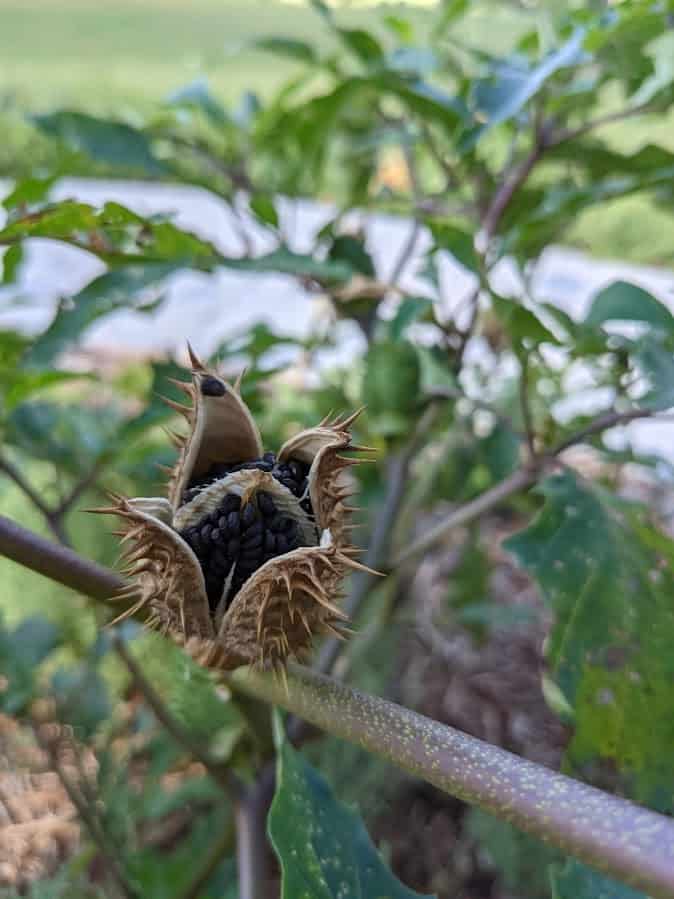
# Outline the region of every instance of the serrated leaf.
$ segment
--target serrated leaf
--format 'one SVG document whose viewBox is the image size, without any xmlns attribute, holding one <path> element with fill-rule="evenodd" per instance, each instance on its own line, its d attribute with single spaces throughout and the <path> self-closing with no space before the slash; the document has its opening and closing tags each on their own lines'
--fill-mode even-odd
<svg viewBox="0 0 674 899">
<path fill-rule="evenodd" d="M 545 498 L 545 506 L 531 525 L 503 544 L 539 584 L 556 618 L 549 637 L 548 660 L 551 674 L 575 714 L 575 733 L 567 752 L 567 760 L 574 768 L 599 758 L 621 773 L 632 797 L 671 812 L 674 792 L 674 720 L 670 712 L 674 698 L 674 657 L 670 651 L 674 636 L 674 544 L 649 524 L 643 511 L 577 479 L 570 471 L 547 479 L 540 489 Z"/>
<path fill-rule="evenodd" d="M 35 116 L 31 120 L 43 131 L 50 136 L 58 138 L 74 150 L 84 153 L 96 162 L 141 172 L 154 176 L 161 174 L 166 170 L 163 163 L 154 156 L 149 138 L 142 132 L 122 122 L 98 118 L 80 112 L 58 111 L 53 113 Z"/>
<path fill-rule="evenodd" d="M 674 317 L 667 307 L 646 290 L 636 285 L 623 281 L 616 281 L 597 293 L 585 319 L 585 325 L 594 326 L 603 324 L 607 321 L 623 320 L 643 322 L 670 334 L 674 334 Z"/>
<path fill-rule="evenodd" d="M 269 835 L 281 865 L 282 873 L 282 899 L 372 899 L 383 896 L 387 899 L 419 899 L 420 895 L 401 884 L 385 866 L 371 841 L 359 816 L 336 799 L 325 779 L 284 739 L 277 748 L 277 785 L 268 820 Z"/>
<path fill-rule="evenodd" d="M 574 859 L 570 859 L 563 865 L 555 865 L 550 867 L 550 875 L 552 891 L 552 899 L 648 899 L 645 895 L 624 884 L 612 880 Z"/>
</svg>

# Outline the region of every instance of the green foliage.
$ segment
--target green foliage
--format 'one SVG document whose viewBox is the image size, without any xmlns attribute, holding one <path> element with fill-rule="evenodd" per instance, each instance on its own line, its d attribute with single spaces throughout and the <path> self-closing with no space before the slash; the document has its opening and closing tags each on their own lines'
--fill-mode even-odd
<svg viewBox="0 0 674 899">
<path fill-rule="evenodd" d="M 420 895 L 404 887 L 385 867 L 358 816 L 336 800 L 324 779 L 280 735 L 282 725 L 277 717 L 277 789 L 269 816 L 269 834 L 282 867 L 282 899 L 336 899 L 341 896 L 368 897 L 380 896 L 392 899 L 411 899 Z"/>
</svg>

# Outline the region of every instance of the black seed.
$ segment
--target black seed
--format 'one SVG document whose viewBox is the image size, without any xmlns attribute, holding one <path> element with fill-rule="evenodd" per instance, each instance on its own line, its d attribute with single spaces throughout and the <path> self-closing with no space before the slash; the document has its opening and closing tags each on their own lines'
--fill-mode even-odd
<svg viewBox="0 0 674 899">
<path fill-rule="evenodd" d="M 241 497 L 235 494 L 228 494 L 222 503 L 220 508 L 222 513 L 229 513 L 240 509 L 241 505 Z"/>
<path fill-rule="evenodd" d="M 289 477 L 281 477 L 281 483 L 288 488 L 291 492 L 296 493 L 299 488 L 298 483 L 293 479 Z"/>
<path fill-rule="evenodd" d="M 236 536 L 240 531 L 240 525 L 241 523 L 239 511 L 233 511 L 227 514 L 227 524 L 226 531 L 229 536 Z"/>
<path fill-rule="evenodd" d="M 211 533 L 213 529 L 211 525 L 207 523 L 201 529 L 200 533 L 203 540 L 207 541 L 211 538 Z"/>
<path fill-rule="evenodd" d="M 287 538 L 284 534 L 280 534 L 275 537 L 276 551 L 279 554 L 283 554 L 289 551 L 289 546 Z"/>
<path fill-rule="evenodd" d="M 220 540 L 220 532 L 218 528 L 212 528 L 210 535 L 210 539 L 213 544 L 217 544 Z"/>
<path fill-rule="evenodd" d="M 249 502 L 244 508 L 241 514 L 242 527 L 247 528 L 257 520 L 257 511 L 254 505 Z"/>
<path fill-rule="evenodd" d="M 300 482 L 304 479 L 304 473 L 303 468 L 299 462 L 295 461 L 291 461 L 289 464 L 289 468 L 291 472 L 294 479 Z"/>
<path fill-rule="evenodd" d="M 227 519 L 225 515 L 221 515 L 217 521 L 217 525 L 218 529 L 222 532 L 227 532 Z"/>
<path fill-rule="evenodd" d="M 278 533 L 282 531 L 284 526 L 284 519 L 280 514 L 276 514 L 273 518 L 267 521 L 267 527 L 274 533 Z"/>
<path fill-rule="evenodd" d="M 260 512 L 266 517 L 270 517 L 274 515 L 276 511 L 276 507 L 270 494 L 266 492 L 259 492 L 257 495 L 257 502 Z"/>
<path fill-rule="evenodd" d="M 240 541 L 236 538 L 232 538 L 234 539 L 230 539 L 227 545 L 227 554 L 229 558 L 233 559 L 237 557 L 240 551 Z"/>
<path fill-rule="evenodd" d="M 226 390 L 225 386 L 221 380 L 211 376 L 201 377 L 200 386 L 201 394 L 204 396 L 222 396 L 225 394 Z"/>
<path fill-rule="evenodd" d="M 264 453 L 263 458 L 264 462 L 270 462 L 275 463 L 276 459 L 276 456 L 274 452 L 269 451 L 269 452 Z"/>
<path fill-rule="evenodd" d="M 265 553 L 273 555 L 275 551 L 276 547 L 276 539 L 274 535 L 271 531 L 267 531 L 264 538 L 264 545 Z"/>
<path fill-rule="evenodd" d="M 259 531 L 245 536 L 243 544 L 243 551 L 246 552 L 259 549 L 263 545 L 264 539 L 262 531 Z"/>
</svg>

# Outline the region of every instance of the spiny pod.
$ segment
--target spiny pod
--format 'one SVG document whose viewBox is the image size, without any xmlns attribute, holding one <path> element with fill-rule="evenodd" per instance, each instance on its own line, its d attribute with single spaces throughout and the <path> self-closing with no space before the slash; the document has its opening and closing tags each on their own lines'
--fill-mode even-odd
<svg viewBox="0 0 674 899">
<path fill-rule="evenodd" d="M 187 405 L 166 401 L 186 418 L 189 428 L 185 435 L 170 434 L 181 452 L 169 478 L 168 498 L 126 498 L 114 495 L 112 507 L 95 511 L 119 516 L 124 523 L 121 536 L 130 585 L 118 598 L 135 601 L 117 620 L 143 610 L 148 625 L 169 635 L 203 663 L 226 670 L 249 664 L 282 669 L 290 656 L 304 657 L 317 633 L 341 634 L 346 616 L 337 605 L 341 583 L 349 569 L 363 569 L 347 536 L 352 482 L 348 469 L 362 460 L 344 454 L 352 450 L 370 451 L 352 444 L 349 430 L 359 411 L 346 418 L 328 419 L 288 440 L 276 454 L 264 451 L 258 428 L 240 393 L 240 381 L 232 385 L 205 367 L 190 348 L 191 382 L 173 381 L 188 397 Z"/>
</svg>

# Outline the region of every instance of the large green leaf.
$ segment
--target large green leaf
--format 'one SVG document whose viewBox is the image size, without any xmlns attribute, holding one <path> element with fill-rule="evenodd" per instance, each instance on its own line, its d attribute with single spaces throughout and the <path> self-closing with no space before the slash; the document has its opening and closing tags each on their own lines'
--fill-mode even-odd
<svg viewBox="0 0 674 899">
<path fill-rule="evenodd" d="M 616 281 L 596 294 L 585 320 L 586 325 L 596 326 L 612 320 L 640 321 L 674 335 L 674 317 L 664 304 L 643 288 L 625 281 Z"/>
<path fill-rule="evenodd" d="M 504 543 L 539 585 L 555 614 L 555 623 L 549 637 L 548 658 L 551 674 L 575 715 L 575 733 L 566 758 L 574 768 L 600 758 L 619 771 L 632 796 L 664 810 L 672 811 L 674 756 L 674 656 L 670 650 L 674 639 L 674 544 L 650 525 L 643 509 L 626 503 L 568 473 L 546 479 L 541 490 L 547 501 L 532 526 Z"/>
<path fill-rule="evenodd" d="M 401 899 L 417 899 L 420 895 L 402 885 L 386 867 L 375 849 L 359 816 L 336 799 L 322 776 L 286 741 L 279 738 L 277 753 L 277 788 L 268 819 L 269 834 L 281 865 L 283 899 Z"/>
<path fill-rule="evenodd" d="M 648 389 L 640 401 L 642 405 L 647 406 L 655 410 L 663 410 L 674 406 L 674 350 L 651 334 L 647 334 L 632 344 L 631 352 L 641 372 L 645 377 L 648 383 Z"/>
<path fill-rule="evenodd" d="M 161 174 L 165 171 L 163 164 L 154 155 L 149 138 L 142 132 L 124 123 L 99 118 L 79 112 L 65 111 L 56 112 L 33 117 L 34 123 L 49 136 L 58 138 L 74 150 L 84 153 L 97 162 L 154 176 Z"/>
<path fill-rule="evenodd" d="M 151 263 L 128 266 L 108 272 L 96 278 L 66 303 L 60 305 L 50 326 L 36 339 L 25 356 L 24 364 L 28 366 L 41 367 L 50 365 L 55 358 L 80 338 L 88 327 L 102 317 L 121 308 L 135 308 L 140 301 L 147 300 L 147 292 L 151 287 L 155 292 L 177 267 L 166 263 Z"/>
<path fill-rule="evenodd" d="M 556 865 L 551 867 L 551 873 L 552 899 L 646 899 L 644 894 L 636 891 L 626 885 L 609 879 L 598 872 L 589 868 L 576 860 L 569 860 L 564 866 Z"/>
<path fill-rule="evenodd" d="M 43 618 L 27 618 L 10 632 L 0 619 L 0 668 L 5 682 L 0 693 L 0 709 L 7 714 L 14 715 L 21 712 L 32 699 L 34 695 L 35 683 L 38 673 L 38 667 L 61 642 L 61 636 L 56 626 Z"/>
</svg>

